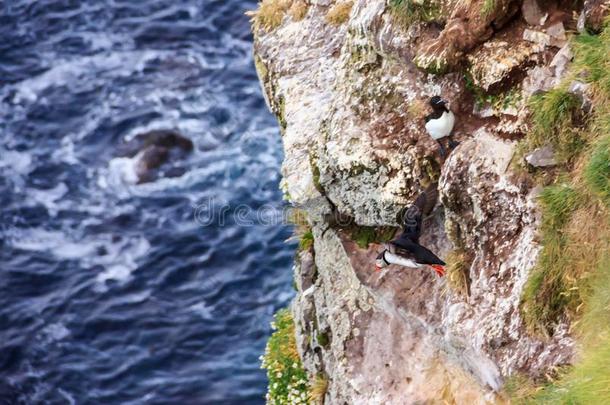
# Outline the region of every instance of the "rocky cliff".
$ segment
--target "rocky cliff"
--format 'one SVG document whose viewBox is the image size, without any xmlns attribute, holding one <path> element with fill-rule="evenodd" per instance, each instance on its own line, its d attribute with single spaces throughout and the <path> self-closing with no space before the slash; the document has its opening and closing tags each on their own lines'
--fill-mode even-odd
<svg viewBox="0 0 610 405">
<path fill-rule="evenodd" d="M 357 0 L 351 2 L 266 0 L 254 15 L 255 63 L 268 104 L 280 123 L 285 153 L 282 187 L 291 203 L 306 212 L 314 245 L 298 253 L 295 276 L 298 291 L 292 307 L 295 322 L 297 348 L 309 376 L 322 375 L 329 382 L 323 398 L 330 404 L 495 403 L 504 401 L 503 383 L 516 373 L 537 379 L 572 361 L 574 347 L 569 318 L 561 318 L 546 335 L 533 333 L 525 326 L 520 303 L 524 286 L 541 250 L 538 232 L 541 218 L 536 198 L 541 188 L 522 172 L 524 167 L 555 165 L 554 150 L 541 148 L 524 157 L 518 143 L 529 130 L 530 96 L 557 86 L 564 79 L 572 56 L 568 37 L 586 25 L 600 25 L 599 4 L 580 6 L 551 2 L 492 0 L 464 2 Z M 378 273 L 372 268 L 382 240 L 398 226 L 396 214 L 430 184 L 438 184 L 439 200 L 431 216 L 425 219 L 422 243 L 447 260 L 450 274 L 440 279 L 432 271 L 391 266 Z M 445 158 L 439 155 L 438 146 L 424 130 L 424 116 L 429 113 L 428 99 L 440 94 L 457 116 L 453 137 L 461 143 Z"/>
</svg>

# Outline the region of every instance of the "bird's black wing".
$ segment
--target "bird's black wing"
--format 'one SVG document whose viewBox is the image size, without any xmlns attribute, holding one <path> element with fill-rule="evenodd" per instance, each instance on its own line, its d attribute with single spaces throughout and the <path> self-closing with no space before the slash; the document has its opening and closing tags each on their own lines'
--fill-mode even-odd
<svg viewBox="0 0 610 405">
<path fill-rule="evenodd" d="M 400 212 L 399 215 L 399 221 L 403 226 L 403 231 L 398 239 L 409 239 L 416 243 L 417 243 L 421 232 L 422 219 L 424 215 L 428 215 L 432 210 L 438 197 L 437 184 L 433 183 L 426 188 L 407 209 Z"/>
<path fill-rule="evenodd" d="M 417 245 L 413 250 L 412 248 L 412 253 L 417 263 L 432 265 L 435 264 L 444 266 L 445 262 L 443 261 L 431 251 L 423 246 Z"/>
<path fill-rule="evenodd" d="M 400 237 L 390 243 L 394 245 L 395 249 L 395 253 L 413 259 L 418 263 L 432 265 L 432 264 L 445 265 L 445 262 L 443 261 L 431 251 L 425 247 L 418 244 L 410 240 Z"/>
</svg>

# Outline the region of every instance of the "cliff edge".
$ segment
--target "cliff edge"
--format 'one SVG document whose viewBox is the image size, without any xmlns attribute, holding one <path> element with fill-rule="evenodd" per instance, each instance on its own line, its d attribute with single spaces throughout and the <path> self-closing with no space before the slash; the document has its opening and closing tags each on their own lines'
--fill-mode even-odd
<svg viewBox="0 0 610 405">
<path fill-rule="evenodd" d="M 268 106 L 279 119 L 284 147 L 282 188 L 289 202 L 306 214 L 307 244 L 299 251 L 294 269 L 297 292 L 292 308 L 298 353 L 307 376 L 325 381 L 315 400 L 329 404 L 501 403 L 508 400 L 503 391 L 505 382 L 517 374 L 535 380 L 551 375 L 560 367 L 574 362 L 575 345 L 570 316 L 558 316 L 541 332 L 524 320 L 523 293 L 542 250 L 540 192 L 565 164 L 558 146 L 525 144 L 532 127 L 532 98 L 566 84 L 586 110 L 587 85 L 567 76 L 573 56 L 570 36 L 601 25 L 604 2 L 574 6 L 570 3 L 502 0 L 474 2 L 459 2 L 359 0 L 344 2 L 328 0 L 264 0 L 253 16 L 255 63 Z M 448 261 L 448 277 L 440 278 L 427 269 L 408 269 L 392 266 L 376 273 L 372 265 L 384 242 L 398 231 L 397 214 L 430 184 L 438 184 L 439 200 L 431 216 L 425 219 L 422 243 Z M 424 128 L 424 116 L 429 113 L 428 99 L 437 94 L 445 98 L 457 118 L 453 136 L 460 143 L 445 159 Z"/>
</svg>

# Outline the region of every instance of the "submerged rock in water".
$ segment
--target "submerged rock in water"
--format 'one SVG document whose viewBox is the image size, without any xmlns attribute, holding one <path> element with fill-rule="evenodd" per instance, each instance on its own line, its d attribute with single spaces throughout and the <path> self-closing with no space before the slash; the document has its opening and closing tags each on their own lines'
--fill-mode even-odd
<svg viewBox="0 0 610 405">
<path fill-rule="evenodd" d="M 129 157 L 135 160 L 134 165 L 137 178 L 137 183 L 144 183 L 153 181 L 161 177 L 177 177 L 183 174 L 187 170 L 181 165 L 184 160 L 192 151 L 194 146 L 192 141 L 176 131 L 170 130 L 154 130 L 138 134 L 131 140 L 119 146 L 118 156 L 125 157 Z"/>
</svg>

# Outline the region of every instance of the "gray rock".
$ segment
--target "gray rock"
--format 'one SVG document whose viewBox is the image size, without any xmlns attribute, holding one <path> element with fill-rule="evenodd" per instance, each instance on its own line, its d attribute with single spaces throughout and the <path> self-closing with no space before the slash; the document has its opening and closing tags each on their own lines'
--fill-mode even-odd
<svg viewBox="0 0 610 405">
<path fill-rule="evenodd" d="M 522 87 L 524 96 L 528 97 L 533 94 L 540 91 L 547 91 L 554 87 L 557 82 L 552 68 L 545 66 L 536 66 L 528 71 L 528 76 L 524 79 Z"/>
<path fill-rule="evenodd" d="M 555 157 L 553 148 L 549 145 L 538 148 L 533 151 L 525 156 L 526 162 L 532 166 L 537 167 L 546 167 L 553 166 L 557 164 Z"/>
<path fill-rule="evenodd" d="M 564 47 L 567 43 L 567 37 L 565 31 L 564 26 L 562 22 L 557 23 L 552 25 L 546 29 L 546 33 L 551 37 L 550 41 L 550 45 L 559 48 Z"/>
<path fill-rule="evenodd" d="M 537 0 L 524 0 L 521 7 L 522 14 L 527 23 L 534 26 L 537 25 L 543 25 L 546 18 L 549 14 L 543 12 L 538 4 Z"/>
<path fill-rule="evenodd" d="M 509 43 L 503 40 L 496 40 L 492 39 L 467 56 L 467 59 L 470 64 L 470 72 L 475 85 L 487 91 L 499 85 L 506 79 L 524 69 L 524 66 L 536 60 L 536 54 L 544 48 L 538 44 L 534 44 L 524 41 L 519 41 L 515 43 Z"/>
<path fill-rule="evenodd" d="M 570 45 L 566 43 L 557 53 L 552 60 L 549 66 L 555 68 L 555 75 L 558 77 L 562 77 L 566 71 L 567 66 L 571 61 L 573 57 L 570 47 Z"/>
<path fill-rule="evenodd" d="M 551 36 L 547 34 L 540 31 L 525 29 L 523 33 L 523 39 L 537 44 L 543 47 L 548 47 L 551 43 Z"/>
<path fill-rule="evenodd" d="M 580 81 L 576 80 L 571 82 L 569 88 L 568 86 L 568 91 L 575 94 L 579 96 L 582 101 L 581 108 L 584 112 L 588 113 L 592 111 L 593 105 L 590 93 L 589 92 L 590 85 Z"/>
<path fill-rule="evenodd" d="M 579 16 L 577 20 L 577 31 L 581 34 L 585 33 L 586 31 L 586 15 L 584 9 L 579 15 Z"/>
</svg>

